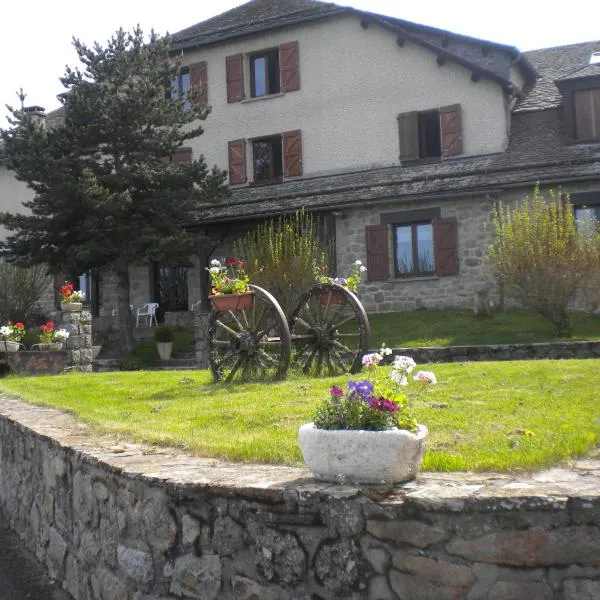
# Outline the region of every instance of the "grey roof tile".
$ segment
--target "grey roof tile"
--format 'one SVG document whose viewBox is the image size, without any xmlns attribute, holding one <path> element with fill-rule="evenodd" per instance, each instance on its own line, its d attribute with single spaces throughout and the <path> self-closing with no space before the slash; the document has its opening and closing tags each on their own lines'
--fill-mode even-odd
<svg viewBox="0 0 600 600">
<path fill-rule="evenodd" d="M 263 30 L 312 19 L 321 18 L 335 14 L 352 11 L 352 9 L 314 0 L 252 0 L 247 3 L 180 31 L 172 35 L 172 42 L 174 50 L 179 50 L 191 47 L 207 45 L 227 39 L 251 34 Z"/>
<path fill-rule="evenodd" d="M 560 79 L 589 64 L 591 53 L 600 52 L 600 40 L 536 50 L 523 53 L 539 74 L 539 78 L 526 95 L 519 103 L 514 112 L 553 108 L 562 105 L 562 96 L 555 82 Z"/>
</svg>

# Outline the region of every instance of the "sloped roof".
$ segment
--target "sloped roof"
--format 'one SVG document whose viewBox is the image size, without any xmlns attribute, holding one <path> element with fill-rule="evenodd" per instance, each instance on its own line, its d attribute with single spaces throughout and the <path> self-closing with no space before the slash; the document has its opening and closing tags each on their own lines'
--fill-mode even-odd
<svg viewBox="0 0 600 600">
<path fill-rule="evenodd" d="M 326 17 L 351 11 L 352 9 L 329 3 L 320 2 L 316 0 L 253 0 L 249 2 L 178 32 L 172 35 L 173 50 L 177 50 L 208 45 L 229 39 L 243 36 L 278 27 Z"/>
<path fill-rule="evenodd" d="M 600 75 L 600 63 L 593 64 L 589 64 L 577 69 L 571 73 L 558 79 L 557 82 L 574 80 L 587 78 L 592 77 L 596 77 Z"/>
<path fill-rule="evenodd" d="M 514 61 L 521 62 L 527 76 L 534 78 L 534 71 L 516 48 L 492 42 L 486 41 L 407 21 L 315 0 L 252 0 L 240 6 L 171 35 L 174 51 L 204 46 L 272 29 L 344 14 L 353 14 L 360 18 L 366 27 L 371 22 L 375 22 L 429 49 L 441 58 L 455 61 L 482 76 L 492 78 L 512 91 L 509 69 Z"/>
<path fill-rule="evenodd" d="M 530 190 L 536 183 L 558 185 L 575 181 L 600 180 L 600 144 L 566 144 L 559 109 L 513 115 L 511 140 L 505 153 L 464 158 L 413 166 L 398 166 L 289 181 L 274 185 L 233 189 L 231 197 L 224 204 L 208 206 L 198 213 L 198 222 L 205 224 L 264 217 L 304 207 L 311 210 L 331 210 L 358 205 L 363 206 L 392 201 L 399 205 L 417 200 L 480 196 L 486 193 L 497 194 L 508 189 Z"/>
<path fill-rule="evenodd" d="M 600 40 L 535 50 L 524 53 L 526 57 L 536 70 L 539 76 L 535 83 L 518 105 L 514 112 L 534 110 L 540 110 L 562 106 L 562 96 L 556 82 L 589 65 L 589 60 L 592 53 L 600 51 Z"/>
</svg>

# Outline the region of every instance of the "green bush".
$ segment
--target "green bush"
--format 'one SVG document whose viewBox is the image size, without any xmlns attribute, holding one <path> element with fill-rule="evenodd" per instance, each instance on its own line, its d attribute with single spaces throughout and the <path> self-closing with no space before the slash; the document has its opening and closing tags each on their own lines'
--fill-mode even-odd
<svg viewBox="0 0 600 600">
<path fill-rule="evenodd" d="M 318 219 L 311 214 L 299 211 L 291 215 L 284 215 L 276 219 L 267 220 L 234 244 L 235 256 L 247 260 L 251 283 L 264 288 L 276 297 L 285 314 L 289 317 L 296 304 L 301 293 L 316 283 L 315 278 L 315 266 L 328 262 L 328 250 L 319 242 L 318 231 Z"/>
<path fill-rule="evenodd" d="M 166 343 L 173 342 L 174 338 L 174 333 L 171 327 L 167 325 L 160 325 L 157 329 L 154 335 L 155 341 L 161 343 Z"/>
</svg>

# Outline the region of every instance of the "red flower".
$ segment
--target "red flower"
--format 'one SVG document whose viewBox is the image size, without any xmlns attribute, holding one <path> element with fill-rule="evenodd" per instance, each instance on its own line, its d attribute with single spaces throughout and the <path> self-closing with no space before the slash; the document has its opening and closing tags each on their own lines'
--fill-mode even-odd
<svg viewBox="0 0 600 600">
<path fill-rule="evenodd" d="M 17 322 L 15 325 L 16 328 L 24 328 L 24 324 L 21 322 Z"/>
<path fill-rule="evenodd" d="M 48 321 L 46 325 L 47 325 L 48 332 L 49 331 L 53 331 L 54 329 L 54 322 L 50 321 Z"/>
<path fill-rule="evenodd" d="M 228 257 L 225 262 L 226 266 L 230 267 L 232 266 L 236 266 L 237 262 L 237 259 L 234 257 Z"/>
<path fill-rule="evenodd" d="M 40 330 L 42 333 L 46 333 L 47 331 L 47 327 L 46 325 L 42 325 L 40 326 Z"/>
</svg>

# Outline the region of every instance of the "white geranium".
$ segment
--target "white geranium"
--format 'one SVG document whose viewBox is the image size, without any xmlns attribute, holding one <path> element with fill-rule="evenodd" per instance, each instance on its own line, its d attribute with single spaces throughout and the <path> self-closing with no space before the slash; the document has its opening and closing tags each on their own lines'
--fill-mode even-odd
<svg viewBox="0 0 600 600">
<path fill-rule="evenodd" d="M 55 331 L 53 336 L 56 341 L 65 341 L 69 338 L 70 334 L 67 330 L 63 329 L 58 329 L 60 330 Z"/>
<path fill-rule="evenodd" d="M 6 325 L 5 325 L 1 327 L 0 328 L 0 336 L 5 337 L 7 337 L 12 334 L 12 329 L 10 326 Z"/>
</svg>

